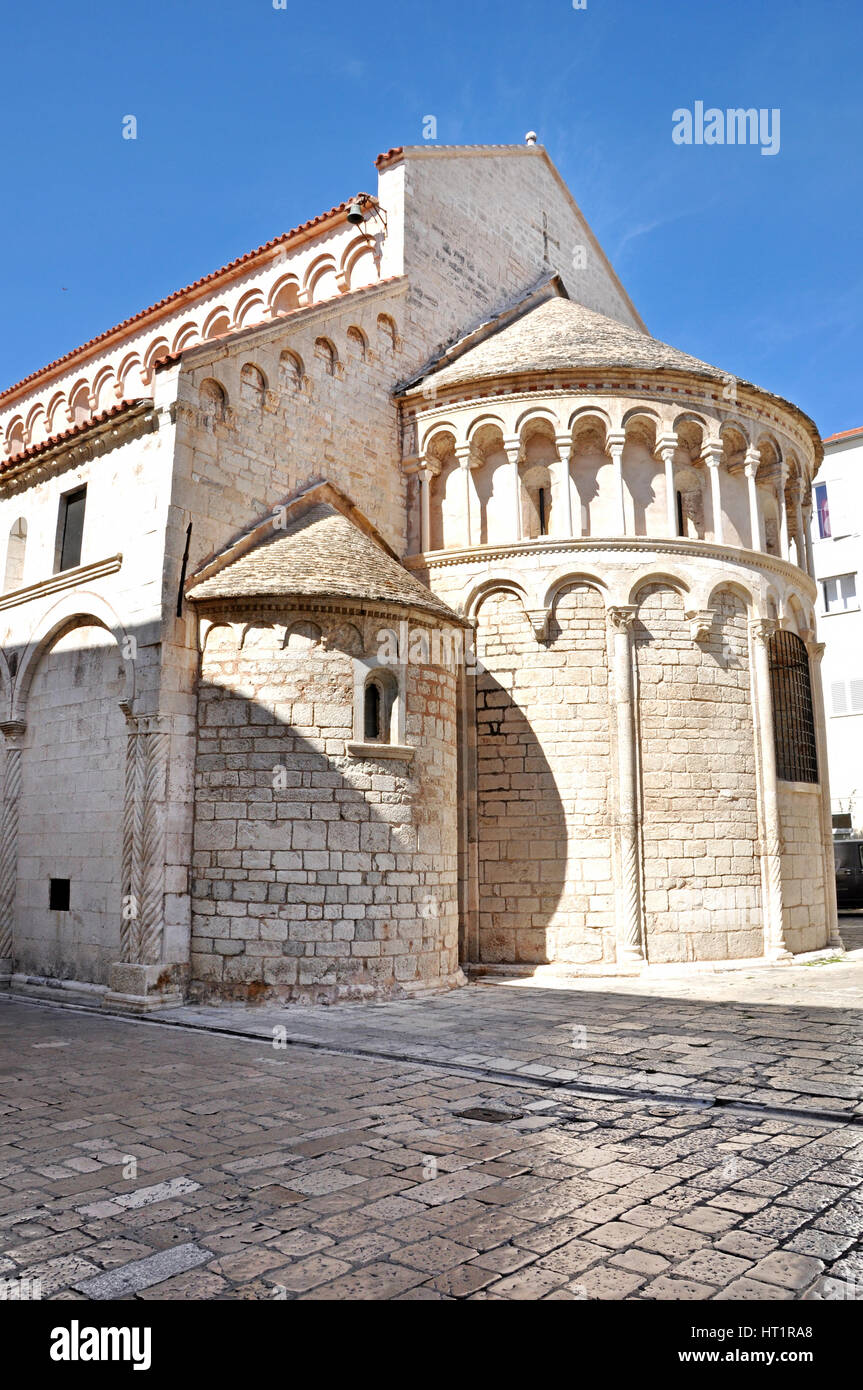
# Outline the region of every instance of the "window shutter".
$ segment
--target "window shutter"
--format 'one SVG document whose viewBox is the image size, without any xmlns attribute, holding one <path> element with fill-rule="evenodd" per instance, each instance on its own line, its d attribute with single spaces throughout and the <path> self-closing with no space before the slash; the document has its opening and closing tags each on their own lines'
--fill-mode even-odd
<svg viewBox="0 0 863 1390">
<path fill-rule="evenodd" d="M 832 711 L 834 715 L 839 715 L 847 713 L 847 694 L 845 681 L 839 681 L 831 683 L 832 705 Z"/>
<path fill-rule="evenodd" d="M 856 678 L 849 681 L 850 691 L 850 710 L 854 713 L 863 713 L 863 678 Z"/>
</svg>

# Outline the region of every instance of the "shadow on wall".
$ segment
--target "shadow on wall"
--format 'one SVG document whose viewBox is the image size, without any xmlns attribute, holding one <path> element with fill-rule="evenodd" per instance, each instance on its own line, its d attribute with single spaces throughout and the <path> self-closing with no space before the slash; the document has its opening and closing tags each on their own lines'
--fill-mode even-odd
<svg viewBox="0 0 863 1390">
<path fill-rule="evenodd" d="M 346 756 L 344 745 L 354 737 L 354 658 L 364 643 L 354 624 L 297 622 L 291 613 L 288 624 L 213 627 L 205 647 L 199 699 L 192 899 L 192 992 L 197 997 L 296 999 L 313 1003 L 403 993 L 458 983 L 458 954 L 455 672 L 418 664 L 405 666 L 407 737 L 414 750 L 412 759 Z"/>
<path fill-rule="evenodd" d="M 573 582 L 558 593 L 543 644 L 537 641 L 519 598 L 503 591 L 490 594 L 480 606 L 477 639 L 481 667 L 476 682 L 480 960 L 484 963 L 544 964 L 553 961 L 581 964 L 615 961 L 613 883 L 609 814 L 610 759 L 604 605 L 597 591 Z"/>
</svg>

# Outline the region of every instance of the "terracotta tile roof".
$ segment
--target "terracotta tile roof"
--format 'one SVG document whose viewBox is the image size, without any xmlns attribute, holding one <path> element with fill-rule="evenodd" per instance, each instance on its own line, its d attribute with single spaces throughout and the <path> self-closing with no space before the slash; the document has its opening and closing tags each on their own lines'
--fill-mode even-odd
<svg viewBox="0 0 863 1390">
<path fill-rule="evenodd" d="M 0 461 L 0 474 L 28 462 L 60 445 L 70 442 L 87 433 L 94 428 L 109 422 L 134 410 L 146 407 L 152 408 L 152 399 L 137 399 L 135 400 L 123 400 L 116 405 L 42 441 L 18 453 Z"/>
<path fill-rule="evenodd" d="M 186 598 L 196 602 L 233 599 L 239 601 L 264 598 L 335 600 L 351 599 L 362 603 L 375 602 L 417 609 L 462 626 L 464 622 L 371 537 L 329 501 L 315 501 L 295 519 L 289 521 L 284 531 L 274 531 L 271 519 L 267 539 L 188 588 Z"/>
<path fill-rule="evenodd" d="M 852 429 L 836 433 L 823 439 L 825 445 L 860 435 L 863 435 L 863 425 Z"/>
<path fill-rule="evenodd" d="M 404 150 L 402 145 L 397 147 L 392 147 L 387 151 L 378 155 L 375 160 L 375 167 L 380 169 L 393 159 L 402 155 Z"/>
<path fill-rule="evenodd" d="M 287 232 L 240 256 L 122 321 L 42 367 L 0 392 L 0 403 L 27 386 L 116 334 L 122 333 L 132 325 L 155 314 L 188 295 L 243 266 L 249 265 L 275 248 L 346 212 L 351 202 L 371 196 L 361 192 L 353 197 L 310 219 Z"/>
</svg>

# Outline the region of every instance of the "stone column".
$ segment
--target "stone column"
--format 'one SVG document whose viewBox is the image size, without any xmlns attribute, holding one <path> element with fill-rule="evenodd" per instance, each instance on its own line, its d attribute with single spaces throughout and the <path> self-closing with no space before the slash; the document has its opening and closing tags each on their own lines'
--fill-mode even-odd
<svg viewBox="0 0 863 1390">
<path fill-rule="evenodd" d="M 418 471 L 420 486 L 421 523 L 421 553 L 427 553 L 431 547 L 430 483 L 436 473 L 428 461 L 424 461 Z"/>
<path fill-rule="evenodd" d="M 811 499 L 803 508 L 804 542 L 805 566 L 807 573 L 811 578 L 815 578 L 814 559 L 812 545 L 812 520 L 813 512 Z"/>
<path fill-rule="evenodd" d="M 555 436 L 555 441 L 559 454 L 558 472 L 559 480 L 559 495 L 562 505 L 562 513 L 563 519 L 561 528 L 555 527 L 555 533 L 566 538 L 572 538 L 574 534 L 570 471 L 570 461 L 572 449 L 572 440 L 569 434 Z M 578 529 L 580 535 L 580 523 Z"/>
<path fill-rule="evenodd" d="M 473 545 L 472 528 L 472 498 L 471 471 L 472 461 L 470 445 L 460 445 L 455 447 L 455 453 L 463 473 L 464 485 L 465 529 L 465 545 L 469 548 Z"/>
<path fill-rule="evenodd" d="M 709 443 L 704 448 L 702 456 L 709 469 L 711 489 L 711 500 L 713 516 L 713 539 L 716 544 L 723 544 L 724 540 L 721 487 L 721 473 L 722 445 L 717 443 Z"/>
<path fill-rule="evenodd" d="M 156 718 L 136 718 L 123 706 L 127 721 L 127 741 L 122 850 L 121 960 L 111 966 L 105 1005 L 132 1008 L 164 1007 L 170 1002 L 181 1002 L 173 970 L 162 962 L 165 882 L 167 773 L 170 737 Z"/>
<path fill-rule="evenodd" d="M 21 764 L 23 739 L 26 725 L 21 721 L 5 721 L 0 726 L 6 745 L 5 771 L 2 802 L 0 809 L 0 987 L 8 987 L 13 969 L 13 941 L 18 862 L 18 825 L 22 772 Z"/>
<path fill-rule="evenodd" d="M 615 826 L 620 876 L 617 885 L 617 942 L 619 963 L 644 961 L 641 894 L 641 857 L 640 853 L 636 706 L 632 628 L 637 609 L 635 605 L 609 607 L 608 614 L 614 701 L 616 709 L 617 813 Z"/>
<path fill-rule="evenodd" d="M 509 437 L 503 440 L 503 445 L 510 467 L 512 494 L 513 518 L 513 540 L 516 544 L 521 541 L 523 532 L 521 504 L 521 486 L 519 466 L 519 461 L 521 449 L 521 440 L 516 437 Z"/>
<path fill-rule="evenodd" d="M 804 537 L 804 525 L 802 505 L 802 492 L 799 480 L 795 480 L 793 487 L 794 518 L 795 530 L 796 564 L 805 571 L 806 567 L 806 559 Z"/>
<path fill-rule="evenodd" d="M 757 472 L 760 460 L 760 451 L 751 445 L 746 451 L 744 462 L 744 470 L 747 481 L 750 524 L 750 546 L 751 550 L 764 551 L 764 538 L 758 501 L 757 486 Z"/>
<path fill-rule="evenodd" d="M 780 554 L 782 559 L 789 560 L 790 556 L 788 522 L 785 491 L 788 472 L 787 466 L 784 462 L 779 465 L 779 483 L 777 495 L 777 501 L 779 510 L 780 536 Z"/>
<path fill-rule="evenodd" d="M 621 431 L 609 432 L 607 439 L 607 448 L 613 463 L 614 475 L 615 519 L 616 534 L 621 537 L 626 535 L 625 491 L 622 464 L 622 456 L 625 443 L 625 432 Z"/>
<path fill-rule="evenodd" d="M 762 880 L 765 894 L 764 915 L 764 954 L 773 958 L 790 957 L 785 940 L 781 867 L 782 841 L 778 794 L 772 701 L 769 662 L 769 642 L 778 625 L 774 620 L 757 619 L 750 621 L 752 649 L 753 694 L 757 719 L 762 833 L 760 849 L 763 869 Z"/>
<path fill-rule="evenodd" d="M 657 442 L 656 451 L 663 463 L 664 467 L 666 498 L 666 525 L 667 535 L 673 539 L 679 535 L 676 493 L 674 474 L 674 454 L 677 447 L 677 436 L 672 434 L 661 435 Z"/>
<path fill-rule="evenodd" d="M 843 948 L 839 930 L 835 880 L 835 868 L 833 848 L 832 809 L 830 792 L 821 661 L 825 650 L 825 644 L 811 641 L 807 643 L 809 657 L 811 691 L 816 741 L 816 751 L 821 798 L 820 803 L 825 899 L 825 914 L 828 937 L 827 944 L 835 948 Z"/>
</svg>

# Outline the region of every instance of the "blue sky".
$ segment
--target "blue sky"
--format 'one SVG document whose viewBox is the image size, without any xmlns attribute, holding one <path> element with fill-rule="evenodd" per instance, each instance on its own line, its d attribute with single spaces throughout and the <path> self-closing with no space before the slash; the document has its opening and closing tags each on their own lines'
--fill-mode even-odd
<svg viewBox="0 0 863 1390">
<path fill-rule="evenodd" d="M 519 142 L 534 128 L 555 160 L 653 335 L 792 399 L 813 415 L 823 434 L 863 424 L 863 305 L 860 57 L 863 13 L 859 0 L 591 0 L 579 11 L 567 0 L 437 0 L 432 4 L 377 0 L 373 4 L 254 0 L 150 0 L 144 5 L 46 2 L 2 9 L 0 33 L 4 78 L 0 91 L 5 216 L 0 221 L 0 384 L 7 385 L 144 306 L 360 189 L 375 190 L 374 156 L 391 145 L 422 142 L 424 115 L 436 116 L 440 143 Z M 709 107 L 780 108 L 781 148 L 773 157 L 752 146 L 674 145 L 671 113 L 698 101 Z M 120 138 L 124 115 L 138 118 L 138 140 Z"/>
</svg>

